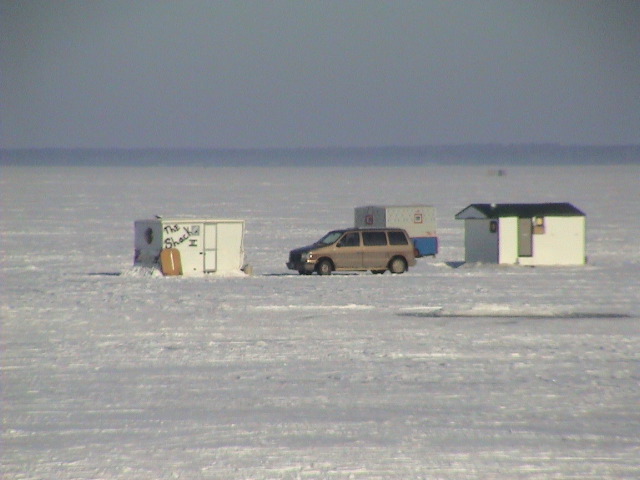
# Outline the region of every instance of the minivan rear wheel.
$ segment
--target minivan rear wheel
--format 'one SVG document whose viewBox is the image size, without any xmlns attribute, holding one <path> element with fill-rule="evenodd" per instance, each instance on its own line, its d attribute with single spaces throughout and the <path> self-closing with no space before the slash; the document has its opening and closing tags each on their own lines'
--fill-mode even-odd
<svg viewBox="0 0 640 480">
<path fill-rule="evenodd" d="M 331 261 L 324 259 L 319 262 L 316 268 L 318 275 L 331 275 L 333 268 Z"/>
<path fill-rule="evenodd" d="M 403 257 L 395 257 L 390 261 L 389 266 L 389 270 L 394 274 L 400 274 L 404 273 L 407 269 L 407 264 Z"/>
</svg>

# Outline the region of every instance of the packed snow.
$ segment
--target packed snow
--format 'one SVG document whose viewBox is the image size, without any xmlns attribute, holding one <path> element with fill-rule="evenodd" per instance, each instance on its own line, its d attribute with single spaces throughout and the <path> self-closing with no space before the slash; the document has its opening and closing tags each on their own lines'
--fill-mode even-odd
<svg viewBox="0 0 640 480">
<path fill-rule="evenodd" d="M 387 479 L 640 478 L 640 166 L 631 164 L 607 166 L 528 166 L 276 167 L 3 167 L 1 172 L 2 372 L 3 423 L 0 474 L 4 479 Z M 428 204 L 436 206 L 440 252 L 401 275 L 367 273 L 302 276 L 285 268 L 289 250 L 312 242 L 332 228 L 352 226 L 354 206 Z M 587 265 L 572 267 L 528 267 L 464 264 L 463 223 L 452 217 L 472 202 L 571 202 L 587 214 Z M 237 218 L 246 220 L 245 250 L 254 275 L 168 277 L 133 266 L 133 221 L 155 216 Z"/>
</svg>

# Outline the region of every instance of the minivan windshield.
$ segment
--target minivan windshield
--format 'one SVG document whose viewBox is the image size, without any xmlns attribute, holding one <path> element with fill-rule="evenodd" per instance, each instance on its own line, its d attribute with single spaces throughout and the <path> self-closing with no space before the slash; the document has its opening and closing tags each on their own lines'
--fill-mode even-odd
<svg viewBox="0 0 640 480">
<path fill-rule="evenodd" d="M 342 231 L 331 231 L 321 238 L 317 243 L 320 244 L 326 245 L 330 245 L 334 243 L 341 237 L 344 232 Z"/>
</svg>

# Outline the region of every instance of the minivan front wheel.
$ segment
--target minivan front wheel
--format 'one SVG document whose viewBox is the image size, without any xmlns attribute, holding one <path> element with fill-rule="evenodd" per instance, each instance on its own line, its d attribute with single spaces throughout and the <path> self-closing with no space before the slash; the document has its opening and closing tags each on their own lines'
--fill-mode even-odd
<svg viewBox="0 0 640 480">
<path fill-rule="evenodd" d="M 331 274 L 333 270 L 333 266 L 332 264 L 329 260 L 325 259 L 319 262 L 316 268 L 318 275 L 331 275 Z"/>
<path fill-rule="evenodd" d="M 390 261 L 389 266 L 389 270 L 394 274 L 400 274 L 404 273 L 407 269 L 407 264 L 405 260 L 401 257 L 395 257 Z"/>
</svg>

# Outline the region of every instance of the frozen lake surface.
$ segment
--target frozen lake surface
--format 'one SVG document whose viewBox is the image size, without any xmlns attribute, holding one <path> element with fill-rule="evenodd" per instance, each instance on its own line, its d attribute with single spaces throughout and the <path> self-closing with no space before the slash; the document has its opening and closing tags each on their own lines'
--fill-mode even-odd
<svg viewBox="0 0 640 480">
<path fill-rule="evenodd" d="M 506 176 L 491 175 L 487 166 L 210 168 L 204 167 L 3 167 L 0 179 L 2 250 L 1 352 L 3 426 L 0 477 L 8 479 L 222 479 L 239 478 L 432 479 L 519 478 L 640 479 L 640 167 L 634 164 L 613 166 L 506 167 Z M 284 265 L 290 249 L 310 243 L 332 228 L 353 225 L 353 207 L 371 204 L 397 205 L 415 203 L 436 206 L 441 250 L 403 275 L 342 274 L 326 277 L 293 275 Z M 471 202 L 571 202 L 587 214 L 587 266 L 533 268 L 463 264 L 463 224 L 452 217 Z M 246 219 L 246 259 L 254 268 L 254 276 L 166 278 L 133 268 L 133 221 L 155 215 Z"/>
</svg>

